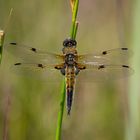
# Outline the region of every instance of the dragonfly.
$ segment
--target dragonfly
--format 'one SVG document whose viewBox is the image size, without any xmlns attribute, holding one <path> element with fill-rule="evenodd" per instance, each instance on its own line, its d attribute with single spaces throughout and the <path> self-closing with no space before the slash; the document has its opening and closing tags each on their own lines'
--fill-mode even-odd
<svg viewBox="0 0 140 140">
<path fill-rule="evenodd" d="M 74 92 L 75 88 L 76 80 L 77 79 L 85 75 L 84 80 L 85 81 L 98 81 L 114 79 L 128 76 L 132 73 L 132 69 L 129 66 L 127 62 L 128 62 L 128 57 L 130 54 L 130 52 L 128 48 L 116 48 L 89 54 L 83 54 L 79 55 L 76 48 L 77 46 L 77 41 L 71 38 L 66 38 L 63 42 L 62 54 L 57 54 L 44 51 L 41 50 L 36 48 L 23 45 L 13 42 L 8 44 L 8 47 L 15 52 L 16 51 L 23 61 L 21 62 L 17 62 L 12 66 L 16 69 L 19 70 L 30 71 L 30 73 L 33 71 L 39 71 L 43 72 L 44 71 L 49 72 L 54 71 L 58 73 L 64 77 L 65 79 L 66 86 L 67 108 L 67 113 L 69 116 L 71 111 L 72 105 Z M 53 78 L 56 75 L 52 75 Z"/>
</svg>

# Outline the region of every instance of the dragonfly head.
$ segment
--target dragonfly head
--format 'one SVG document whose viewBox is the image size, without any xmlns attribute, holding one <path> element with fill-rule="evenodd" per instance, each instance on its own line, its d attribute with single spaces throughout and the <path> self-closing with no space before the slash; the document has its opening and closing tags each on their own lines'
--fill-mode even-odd
<svg viewBox="0 0 140 140">
<path fill-rule="evenodd" d="M 76 47 L 77 43 L 76 40 L 69 38 L 65 39 L 63 42 L 63 46 L 66 47 Z"/>
<path fill-rule="evenodd" d="M 77 53 L 75 48 L 76 48 L 77 43 L 76 40 L 69 38 L 68 38 L 63 41 L 63 45 L 64 47 L 62 49 L 63 54 L 64 54 L 75 53 L 73 54 Z"/>
</svg>

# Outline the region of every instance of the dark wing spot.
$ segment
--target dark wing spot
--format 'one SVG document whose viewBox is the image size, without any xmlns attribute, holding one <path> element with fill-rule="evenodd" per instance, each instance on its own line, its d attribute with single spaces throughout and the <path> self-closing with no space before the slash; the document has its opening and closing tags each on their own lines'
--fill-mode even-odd
<svg viewBox="0 0 140 140">
<path fill-rule="evenodd" d="M 86 66 L 83 66 L 82 70 L 83 68 L 83 70 L 86 69 Z"/>
<path fill-rule="evenodd" d="M 21 65 L 21 63 L 16 63 L 13 65 Z"/>
<path fill-rule="evenodd" d="M 128 48 L 120 48 L 123 50 L 128 50 Z"/>
<path fill-rule="evenodd" d="M 86 66 L 81 66 L 77 68 L 80 70 L 85 70 L 86 68 Z"/>
<path fill-rule="evenodd" d="M 36 48 L 31 48 L 31 51 L 36 52 Z"/>
<path fill-rule="evenodd" d="M 107 51 L 103 51 L 102 54 L 105 55 L 107 54 Z"/>
<path fill-rule="evenodd" d="M 54 68 L 59 70 L 62 69 L 60 66 L 55 66 Z"/>
<path fill-rule="evenodd" d="M 38 64 L 38 67 L 44 68 L 45 67 L 41 64 Z"/>
<path fill-rule="evenodd" d="M 122 67 L 128 68 L 130 67 L 126 65 L 122 65 Z"/>
<path fill-rule="evenodd" d="M 100 69 L 105 68 L 105 65 L 101 65 L 97 68 Z"/>
<path fill-rule="evenodd" d="M 13 42 L 9 44 L 13 45 L 17 45 L 17 43 Z"/>
<path fill-rule="evenodd" d="M 56 66 L 53 68 L 58 69 L 60 69 Z"/>
</svg>

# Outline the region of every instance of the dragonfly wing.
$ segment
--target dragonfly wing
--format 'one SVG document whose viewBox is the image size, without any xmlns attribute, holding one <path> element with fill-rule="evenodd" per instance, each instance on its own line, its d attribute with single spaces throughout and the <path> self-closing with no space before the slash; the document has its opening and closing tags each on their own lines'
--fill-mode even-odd
<svg viewBox="0 0 140 140">
<path fill-rule="evenodd" d="M 92 62 L 96 63 L 111 64 L 128 64 L 129 59 L 128 58 L 132 55 L 132 51 L 130 49 L 126 48 L 117 48 L 108 50 L 105 51 L 99 52 L 92 54 L 80 55 L 78 58 L 78 62 L 81 63 L 85 63 Z"/>
<path fill-rule="evenodd" d="M 63 78 L 63 77 L 60 72 L 59 70 L 55 69 L 55 66 L 57 65 L 48 65 L 40 63 L 28 63 L 22 62 L 24 63 L 16 63 L 11 67 L 12 71 L 16 72 L 18 74 L 23 74 L 25 76 L 29 76 L 34 78 L 37 79 L 49 81 L 56 81 L 56 79 L 58 80 Z M 64 65 L 62 64 L 61 64 L 60 67 Z M 58 65 L 57 66 L 58 68 Z"/>
<path fill-rule="evenodd" d="M 85 81 L 88 82 L 92 82 L 96 81 L 97 82 L 117 79 L 123 78 L 128 76 L 132 74 L 133 72 L 133 70 L 127 65 L 112 65 L 100 64 L 88 63 L 90 64 L 85 64 L 85 69 L 80 71 L 77 77 L 78 79 L 82 79 L 85 83 Z"/>
<path fill-rule="evenodd" d="M 59 55 L 57 54 L 51 53 L 37 49 L 38 48 L 30 47 L 28 46 L 15 43 L 8 43 L 10 44 L 6 45 L 7 50 L 13 54 L 17 57 L 21 58 L 23 60 L 27 61 L 27 60 L 31 62 L 38 62 L 36 63 L 44 62 L 48 64 L 58 64 L 63 62 L 64 61 L 64 57 L 63 55 Z"/>
</svg>

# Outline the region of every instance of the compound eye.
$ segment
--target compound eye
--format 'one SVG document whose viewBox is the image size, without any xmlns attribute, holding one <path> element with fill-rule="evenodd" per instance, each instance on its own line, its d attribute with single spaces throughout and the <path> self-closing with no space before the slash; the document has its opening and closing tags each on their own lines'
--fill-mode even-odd
<svg viewBox="0 0 140 140">
<path fill-rule="evenodd" d="M 72 40 L 73 47 L 74 46 L 78 45 L 77 44 L 76 40 Z"/>
<path fill-rule="evenodd" d="M 66 38 L 63 42 L 63 46 L 67 47 L 69 42 L 68 38 L 67 40 Z"/>
</svg>

